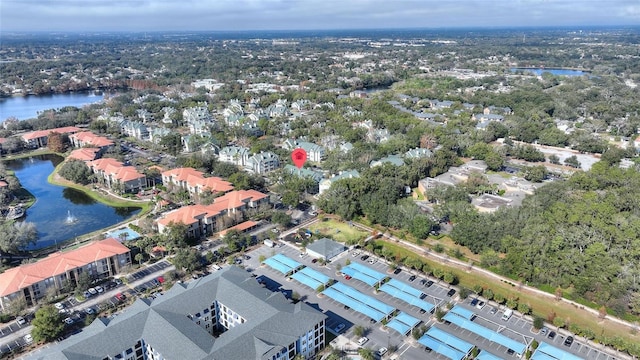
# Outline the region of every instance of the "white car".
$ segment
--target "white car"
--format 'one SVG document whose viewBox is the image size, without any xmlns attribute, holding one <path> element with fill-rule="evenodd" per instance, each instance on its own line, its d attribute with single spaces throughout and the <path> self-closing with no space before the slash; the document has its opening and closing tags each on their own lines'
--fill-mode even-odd
<svg viewBox="0 0 640 360">
<path fill-rule="evenodd" d="M 25 318 L 20 316 L 16 318 L 16 323 L 21 326 L 26 324 L 26 319 L 23 319 Z"/>
<path fill-rule="evenodd" d="M 31 334 L 26 334 L 24 337 L 24 341 L 29 344 L 33 342 L 33 338 Z"/>
<path fill-rule="evenodd" d="M 366 337 L 361 337 L 357 342 L 357 343 L 359 346 L 363 346 L 364 344 L 368 342 L 369 339 Z"/>
<path fill-rule="evenodd" d="M 68 317 L 64 319 L 64 323 L 68 325 L 72 325 L 74 322 L 74 320 L 69 317 Z"/>
<path fill-rule="evenodd" d="M 103 293 L 104 291 L 103 287 L 99 286 L 96 286 L 95 289 L 98 293 Z"/>
<path fill-rule="evenodd" d="M 388 349 L 385 347 L 380 348 L 377 352 L 377 355 L 381 357 L 385 354 L 387 353 Z"/>
<path fill-rule="evenodd" d="M 375 264 L 377 260 L 375 258 L 371 258 L 368 262 L 370 264 Z"/>
<path fill-rule="evenodd" d="M 92 295 L 97 295 L 98 293 L 98 291 L 94 288 L 89 288 L 87 291 Z"/>
<path fill-rule="evenodd" d="M 59 302 L 55 304 L 54 303 L 54 307 L 59 310 L 63 310 L 65 307 L 65 305 Z"/>
<path fill-rule="evenodd" d="M 359 251 L 356 251 L 352 252 L 352 257 L 357 257 L 360 253 Z"/>
</svg>

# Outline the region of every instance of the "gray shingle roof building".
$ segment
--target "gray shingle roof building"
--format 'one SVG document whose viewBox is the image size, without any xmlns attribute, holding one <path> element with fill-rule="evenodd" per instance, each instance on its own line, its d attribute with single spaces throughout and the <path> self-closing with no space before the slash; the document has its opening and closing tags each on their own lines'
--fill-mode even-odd
<svg viewBox="0 0 640 360">
<path fill-rule="evenodd" d="M 346 247 L 342 244 L 327 238 L 322 238 L 310 244 L 306 247 L 306 252 L 311 256 L 317 258 L 323 258 L 327 260 L 331 260 L 334 257 L 345 251 Z"/>
<path fill-rule="evenodd" d="M 325 340 L 325 315 L 302 302 L 293 305 L 280 292 L 272 292 L 264 288 L 245 270 L 233 266 L 186 284 L 176 284 L 165 294 L 153 300 L 139 299 L 127 310 L 113 319 L 98 318 L 81 333 L 32 355 L 28 359 L 100 360 L 115 359 L 178 359 L 182 360 L 199 359 L 243 359 L 277 360 L 292 359 L 297 353 L 309 358 L 323 348 Z"/>
</svg>

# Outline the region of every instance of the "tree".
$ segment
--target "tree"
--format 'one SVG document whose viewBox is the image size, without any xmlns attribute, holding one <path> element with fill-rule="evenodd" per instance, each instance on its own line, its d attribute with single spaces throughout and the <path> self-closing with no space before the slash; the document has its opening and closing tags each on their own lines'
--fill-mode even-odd
<svg viewBox="0 0 640 360">
<path fill-rule="evenodd" d="M 28 222 L 7 222 L 0 224 L 0 252 L 16 254 L 23 250 L 31 244 L 35 244 L 38 237 L 38 234 L 34 223 Z"/>
<path fill-rule="evenodd" d="M 578 160 L 576 155 L 572 155 L 574 156 L 569 157 L 564 160 L 564 163 L 569 166 L 576 168 L 580 168 L 581 167 L 581 163 Z"/>
<path fill-rule="evenodd" d="M 36 311 L 35 316 L 32 322 L 33 329 L 31 334 L 36 342 L 49 342 L 59 337 L 64 331 L 65 324 L 64 323 L 61 316 L 56 308 L 51 305 L 45 305 Z"/>
<path fill-rule="evenodd" d="M 140 266 L 144 258 L 144 255 L 140 252 L 136 254 L 134 258 L 137 262 L 138 260 L 138 262 Z"/>
<path fill-rule="evenodd" d="M 358 351 L 358 353 L 363 360 L 375 360 L 373 350 L 368 348 L 359 348 Z"/>
<path fill-rule="evenodd" d="M 551 154 L 548 159 L 550 163 L 558 165 L 560 164 L 560 160 L 558 156 L 554 154 Z"/>
<path fill-rule="evenodd" d="M 79 160 L 72 159 L 65 162 L 60 168 L 58 173 L 64 178 L 68 180 L 76 183 L 85 185 L 89 183 L 93 179 L 93 174 L 91 170 L 83 161 Z"/>
<path fill-rule="evenodd" d="M 525 173 L 524 178 L 529 181 L 536 182 L 542 182 L 548 174 L 548 172 L 545 166 L 541 165 L 537 165 L 537 166 L 530 167 L 526 167 L 525 169 Z"/>
<path fill-rule="evenodd" d="M 288 226 L 291 222 L 291 216 L 285 213 L 280 211 L 275 211 L 277 212 L 274 212 L 271 219 L 273 223 L 275 223 L 284 227 Z"/>
<path fill-rule="evenodd" d="M 59 153 L 63 152 L 65 150 L 65 146 L 64 142 L 63 135 L 57 132 L 50 132 L 47 138 L 47 146 L 51 151 Z"/>
<path fill-rule="evenodd" d="M 192 249 L 180 249 L 172 259 L 172 261 L 176 268 L 177 269 L 186 271 L 187 273 L 191 273 L 196 270 L 202 267 L 202 264 L 200 260 L 200 256 L 198 252 Z"/>
<path fill-rule="evenodd" d="M 363 326 L 359 325 L 357 325 L 356 327 L 355 325 L 353 332 L 355 336 L 360 337 L 364 336 L 365 332 L 365 328 Z"/>
<path fill-rule="evenodd" d="M 169 153 L 175 156 L 182 151 L 182 138 L 180 134 L 176 132 L 173 132 L 161 138 L 159 144 L 165 148 Z"/>
<path fill-rule="evenodd" d="M 534 318 L 533 325 L 535 329 L 541 329 L 544 325 L 544 318 L 543 318 L 539 316 L 535 316 Z"/>
</svg>

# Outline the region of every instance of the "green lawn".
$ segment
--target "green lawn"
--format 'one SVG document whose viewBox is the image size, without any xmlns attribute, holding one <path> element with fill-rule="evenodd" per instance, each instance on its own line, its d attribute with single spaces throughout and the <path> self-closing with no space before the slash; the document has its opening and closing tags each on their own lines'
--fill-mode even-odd
<svg viewBox="0 0 640 360">
<path fill-rule="evenodd" d="M 339 242 L 343 242 L 347 244 L 353 244 L 365 239 L 369 234 L 352 226 L 350 226 L 346 223 L 331 219 L 324 219 L 309 226 L 309 228 L 314 234 L 318 233 L 325 237 L 333 239 Z"/>
</svg>

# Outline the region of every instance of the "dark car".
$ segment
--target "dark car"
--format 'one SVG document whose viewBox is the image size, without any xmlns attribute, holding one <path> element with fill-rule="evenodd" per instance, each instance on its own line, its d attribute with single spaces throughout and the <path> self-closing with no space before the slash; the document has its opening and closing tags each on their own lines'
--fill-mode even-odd
<svg viewBox="0 0 640 360">
<path fill-rule="evenodd" d="M 397 275 L 398 274 L 400 274 L 402 270 L 400 268 L 396 268 L 393 273 Z"/>
<path fill-rule="evenodd" d="M 456 292 L 456 290 L 455 289 L 451 289 L 447 292 L 447 296 L 450 297 L 454 296 Z"/>
<path fill-rule="evenodd" d="M 369 255 L 363 255 L 360 259 L 363 261 L 367 260 L 369 257 Z"/>
<path fill-rule="evenodd" d="M 319 260 L 315 258 L 313 260 L 312 258 L 312 263 L 315 263 Z"/>
<path fill-rule="evenodd" d="M 416 279 L 416 276 L 415 275 L 411 275 L 409 278 L 409 281 L 412 282 Z"/>
<path fill-rule="evenodd" d="M 564 344 L 565 346 L 569 346 L 569 348 L 572 344 L 574 340 L 575 339 L 571 336 L 569 336 L 565 339 Z"/>
<path fill-rule="evenodd" d="M 554 339 L 556 335 L 557 334 L 553 331 L 550 331 L 547 336 L 550 339 Z"/>
<path fill-rule="evenodd" d="M 433 281 L 429 280 L 427 281 L 425 286 L 427 287 L 431 287 L 434 283 Z"/>
<path fill-rule="evenodd" d="M 472 306 L 476 306 L 478 302 L 478 300 L 479 299 L 476 298 L 472 299 L 470 305 Z"/>
</svg>

